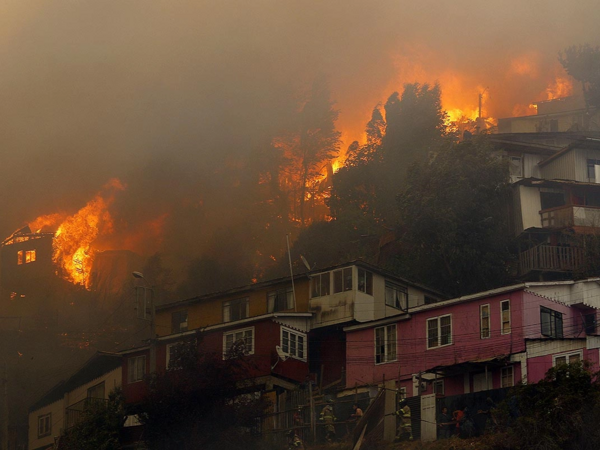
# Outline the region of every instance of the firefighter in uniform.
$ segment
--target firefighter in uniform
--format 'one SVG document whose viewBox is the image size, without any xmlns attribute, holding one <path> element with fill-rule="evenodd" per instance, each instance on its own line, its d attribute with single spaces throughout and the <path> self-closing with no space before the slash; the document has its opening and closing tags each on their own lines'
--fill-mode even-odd
<svg viewBox="0 0 600 450">
<path fill-rule="evenodd" d="M 400 422 L 397 428 L 397 434 L 396 439 L 400 440 L 404 439 L 413 440 L 412 430 L 411 415 L 411 411 L 408 405 L 406 400 L 402 400 L 399 404 L 399 408 L 396 412 L 396 415 L 400 418 Z"/>
<path fill-rule="evenodd" d="M 327 404 L 325 406 L 322 410 L 320 414 L 320 420 L 324 423 L 325 427 L 325 439 L 329 442 L 334 442 L 336 435 L 334 423 L 336 419 L 333 412 L 332 400 L 328 400 Z"/>
</svg>

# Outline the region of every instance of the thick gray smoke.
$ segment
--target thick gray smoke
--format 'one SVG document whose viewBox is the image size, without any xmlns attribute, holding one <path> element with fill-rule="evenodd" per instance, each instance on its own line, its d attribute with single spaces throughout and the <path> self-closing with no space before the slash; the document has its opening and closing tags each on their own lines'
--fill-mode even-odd
<svg viewBox="0 0 600 450">
<path fill-rule="evenodd" d="M 110 178 L 119 177 L 128 187 L 115 201 L 115 229 L 131 234 L 162 220 L 163 237 L 152 242 L 119 240 L 114 245 L 176 252 L 186 260 L 209 249 L 215 231 L 247 216 L 236 212 L 248 206 L 248 199 L 235 188 L 252 149 L 267 148 L 273 136 L 283 134 L 295 126 L 295 117 L 315 76 L 325 73 L 341 114 L 338 124 L 346 141 L 358 138 L 373 106 L 409 81 L 456 81 L 448 89 L 465 90 L 476 104 L 478 88 L 488 87 L 491 97 L 485 106 L 492 117 L 511 115 L 514 104 L 534 101 L 555 73 L 557 51 L 575 43 L 596 43 L 600 9 L 592 2 L 536 1 L 458 2 L 420 1 L 261 1 L 57 0 L 49 2 L 13 0 L 1 5 L 0 50 L 0 130 L 2 137 L 2 159 L 0 165 L 0 236 L 5 236 L 36 216 L 61 211 L 72 213 L 84 205 Z"/>
</svg>

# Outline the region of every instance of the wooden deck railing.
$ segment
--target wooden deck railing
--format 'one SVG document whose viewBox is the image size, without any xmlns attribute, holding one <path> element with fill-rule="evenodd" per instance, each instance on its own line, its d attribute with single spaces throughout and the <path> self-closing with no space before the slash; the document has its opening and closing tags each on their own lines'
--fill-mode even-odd
<svg viewBox="0 0 600 450">
<path fill-rule="evenodd" d="M 580 267 L 583 263 L 584 259 L 584 251 L 582 248 L 574 247 L 554 246 L 546 244 L 541 244 L 537 246 L 520 253 L 519 257 L 520 265 L 520 274 L 523 275 L 532 271 L 538 270 L 566 272 L 573 271 Z"/>
</svg>

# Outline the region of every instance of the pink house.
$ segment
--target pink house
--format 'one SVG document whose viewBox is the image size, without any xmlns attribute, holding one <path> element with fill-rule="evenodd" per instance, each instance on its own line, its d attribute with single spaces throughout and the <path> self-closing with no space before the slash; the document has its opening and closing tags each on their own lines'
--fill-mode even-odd
<svg viewBox="0 0 600 450">
<path fill-rule="evenodd" d="M 410 309 L 407 313 L 387 319 L 346 327 L 347 357 L 346 387 L 350 389 L 358 386 L 379 385 L 386 381 L 394 380 L 398 390 L 408 397 L 427 394 L 456 395 L 511 386 L 518 382 L 538 382 L 552 365 L 586 359 L 597 366 L 599 358 L 595 321 L 596 310 L 588 305 L 569 305 L 567 299 L 559 301 L 535 292 L 554 283 L 532 283 L 507 287 Z"/>
</svg>

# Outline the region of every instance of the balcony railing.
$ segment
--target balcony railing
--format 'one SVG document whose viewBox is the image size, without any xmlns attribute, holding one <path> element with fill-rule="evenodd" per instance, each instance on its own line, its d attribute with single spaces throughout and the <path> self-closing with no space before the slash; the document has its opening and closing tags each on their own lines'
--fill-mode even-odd
<svg viewBox="0 0 600 450">
<path fill-rule="evenodd" d="M 99 398 L 86 398 L 66 408 L 66 418 L 65 429 L 69 429 L 81 421 L 85 412 L 91 408 L 102 405 L 106 405 L 108 401 L 107 399 Z"/>
<path fill-rule="evenodd" d="M 519 257 L 520 265 L 520 274 L 523 275 L 533 271 L 544 271 L 571 272 L 581 267 L 584 261 L 584 249 L 577 247 L 573 247 L 555 246 L 546 244 L 542 244 L 520 253 Z"/>
<path fill-rule="evenodd" d="M 564 206 L 540 211 L 542 227 L 547 228 L 559 228 L 576 226 L 583 227 L 595 227 L 600 228 L 600 208 L 587 206 Z"/>
</svg>

